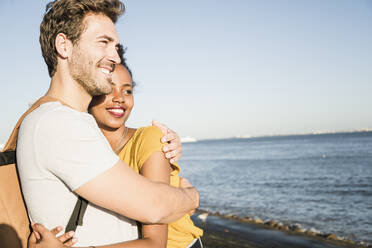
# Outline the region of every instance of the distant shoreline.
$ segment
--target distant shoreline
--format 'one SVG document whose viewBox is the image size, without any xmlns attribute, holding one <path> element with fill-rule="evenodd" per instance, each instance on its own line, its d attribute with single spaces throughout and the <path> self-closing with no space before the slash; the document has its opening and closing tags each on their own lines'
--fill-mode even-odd
<svg viewBox="0 0 372 248">
<path fill-rule="evenodd" d="M 242 135 L 244 136 L 224 137 L 218 138 L 214 138 L 198 139 L 198 141 L 208 141 L 236 139 L 236 140 L 243 139 L 265 138 L 272 137 L 282 137 L 301 136 L 320 135 L 337 134 L 341 134 L 362 133 L 372 133 L 372 128 L 366 128 L 368 129 L 353 130 L 333 131 L 324 131 L 304 133 L 283 134 L 273 134 L 261 135 L 253 136 L 255 135 L 250 136 Z"/>
</svg>

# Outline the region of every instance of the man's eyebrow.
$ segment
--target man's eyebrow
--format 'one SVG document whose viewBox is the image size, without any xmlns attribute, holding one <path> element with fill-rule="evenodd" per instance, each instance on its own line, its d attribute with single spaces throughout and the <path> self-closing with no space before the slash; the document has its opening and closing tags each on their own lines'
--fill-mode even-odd
<svg viewBox="0 0 372 248">
<path fill-rule="evenodd" d="M 96 38 L 99 39 L 105 39 L 111 42 L 115 41 L 114 40 L 113 38 L 107 35 L 102 35 Z"/>
<path fill-rule="evenodd" d="M 130 83 L 124 83 L 120 86 L 125 87 L 123 86 L 128 86 L 132 87 L 132 84 Z"/>
</svg>

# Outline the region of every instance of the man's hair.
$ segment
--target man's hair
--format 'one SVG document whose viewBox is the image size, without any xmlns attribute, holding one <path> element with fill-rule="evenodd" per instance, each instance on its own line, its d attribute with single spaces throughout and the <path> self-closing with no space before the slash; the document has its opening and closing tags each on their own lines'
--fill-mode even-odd
<svg viewBox="0 0 372 248">
<path fill-rule="evenodd" d="M 84 17 L 89 13 L 105 15 L 111 19 L 114 24 L 117 21 L 118 17 L 124 13 L 125 8 L 123 3 L 119 0 L 56 0 L 47 4 L 45 14 L 40 26 L 40 36 L 39 40 L 41 45 L 42 54 L 47 65 L 50 77 L 52 77 L 56 71 L 57 61 L 57 52 L 55 46 L 55 41 L 57 34 L 64 33 L 73 44 L 76 44 L 85 28 L 86 28 L 83 22 Z"/>
</svg>

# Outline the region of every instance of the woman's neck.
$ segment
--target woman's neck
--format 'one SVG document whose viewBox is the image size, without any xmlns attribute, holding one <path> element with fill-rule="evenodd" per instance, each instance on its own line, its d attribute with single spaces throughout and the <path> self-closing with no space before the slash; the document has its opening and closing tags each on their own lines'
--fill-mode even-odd
<svg viewBox="0 0 372 248">
<path fill-rule="evenodd" d="M 100 128 L 102 132 L 108 141 L 112 149 L 115 151 L 115 150 L 119 144 L 120 144 L 124 137 L 123 136 L 125 132 L 125 125 L 124 125 L 119 128 L 115 129 Z"/>
</svg>

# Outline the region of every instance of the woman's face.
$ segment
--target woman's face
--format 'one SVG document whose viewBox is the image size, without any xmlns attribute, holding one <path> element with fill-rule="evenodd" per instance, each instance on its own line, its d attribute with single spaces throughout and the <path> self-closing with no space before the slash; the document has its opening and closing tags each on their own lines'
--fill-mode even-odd
<svg viewBox="0 0 372 248">
<path fill-rule="evenodd" d="M 119 128 L 124 125 L 129 116 L 134 104 L 133 95 L 132 96 L 133 87 L 132 80 L 129 73 L 125 67 L 121 65 L 118 65 L 113 73 L 112 77 L 113 85 L 113 89 L 111 93 L 107 95 L 98 96 L 93 98 L 91 103 L 89 112 L 93 115 L 97 122 L 99 127 L 108 130 L 114 130 Z"/>
</svg>

